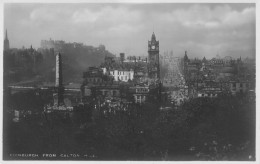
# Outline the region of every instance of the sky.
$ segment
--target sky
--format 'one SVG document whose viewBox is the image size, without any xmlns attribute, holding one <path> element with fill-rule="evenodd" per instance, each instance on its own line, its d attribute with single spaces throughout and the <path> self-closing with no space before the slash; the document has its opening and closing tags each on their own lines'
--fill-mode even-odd
<svg viewBox="0 0 260 164">
<path fill-rule="evenodd" d="M 154 4 L 150 3 L 139 3 L 135 4 L 131 3 L 77 3 L 73 4 L 15 3 L 6 3 L 4 6 L 4 29 L 8 29 L 8 36 L 11 48 L 31 47 L 31 45 L 36 48 L 40 47 L 40 40 L 63 40 L 67 42 L 80 42 L 89 45 L 97 46 L 101 44 L 105 45 L 107 50 L 117 55 L 123 51 L 127 56 L 132 55 L 147 55 L 148 46 L 148 42 L 151 38 L 153 31 L 160 43 L 160 55 L 167 51 L 173 51 L 173 56 L 183 56 L 186 50 L 190 58 L 198 57 L 199 58 L 211 58 L 217 55 L 222 57 L 229 56 L 235 58 L 242 57 L 242 58 L 255 56 L 256 44 L 255 46 L 256 32 L 255 26 L 256 12 L 255 4 L 227 4 L 213 3 L 209 4 L 195 3 L 158 3 Z"/>
</svg>

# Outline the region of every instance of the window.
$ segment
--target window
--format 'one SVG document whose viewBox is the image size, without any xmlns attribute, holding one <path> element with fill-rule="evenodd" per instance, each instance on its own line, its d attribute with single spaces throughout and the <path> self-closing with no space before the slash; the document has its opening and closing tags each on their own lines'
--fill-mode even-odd
<svg viewBox="0 0 260 164">
<path fill-rule="evenodd" d="M 125 76 L 125 80 L 127 80 L 127 76 Z"/>
<path fill-rule="evenodd" d="M 233 83 L 233 87 L 236 87 L 236 83 Z"/>
<path fill-rule="evenodd" d="M 243 83 L 240 83 L 240 87 L 243 87 Z"/>
</svg>

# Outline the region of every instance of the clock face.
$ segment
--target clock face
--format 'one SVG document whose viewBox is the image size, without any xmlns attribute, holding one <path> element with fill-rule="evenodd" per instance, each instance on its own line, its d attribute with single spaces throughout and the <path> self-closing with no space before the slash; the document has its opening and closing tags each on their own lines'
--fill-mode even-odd
<svg viewBox="0 0 260 164">
<path fill-rule="evenodd" d="M 155 49 L 155 46 L 153 44 L 152 49 Z"/>
</svg>

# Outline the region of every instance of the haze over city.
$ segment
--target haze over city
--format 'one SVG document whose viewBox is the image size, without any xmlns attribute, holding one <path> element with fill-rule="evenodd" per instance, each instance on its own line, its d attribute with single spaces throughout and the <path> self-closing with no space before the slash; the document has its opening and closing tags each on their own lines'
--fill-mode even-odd
<svg viewBox="0 0 260 164">
<path fill-rule="evenodd" d="M 249 4 L 162 4 L 88 4 L 4 4 L 4 29 L 8 29 L 8 36 L 11 48 L 31 47 L 40 47 L 40 41 L 52 39 L 55 40 L 63 40 L 67 42 L 81 42 L 87 45 L 97 46 L 101 44 L 105 45 L 107 50 L 118 55 L 121 51 L 128 55 L 147 55 L 147 42 L 154 30 L 156 36 L 160 41 L 160 54 L 166 51 L 173 51 L 174 56 L 183 56 L 185 50 L 187 50 L 190 57 L 211 58 L 218 54 L 223 57 L 226 56 L 238 57 L 255 56 L 255 4 Z"/>
</svg>

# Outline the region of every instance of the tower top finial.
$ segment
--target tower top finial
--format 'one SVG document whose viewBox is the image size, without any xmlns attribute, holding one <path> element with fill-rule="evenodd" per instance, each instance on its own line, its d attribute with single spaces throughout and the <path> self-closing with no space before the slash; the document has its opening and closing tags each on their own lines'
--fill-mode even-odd
<svg viewBox="0 0 260 164">
<path fill-rule="evenodd" d="M 153 32 L 151 40 L 156 40 L 156 38 L 154 32 Z"/>
</svg>

